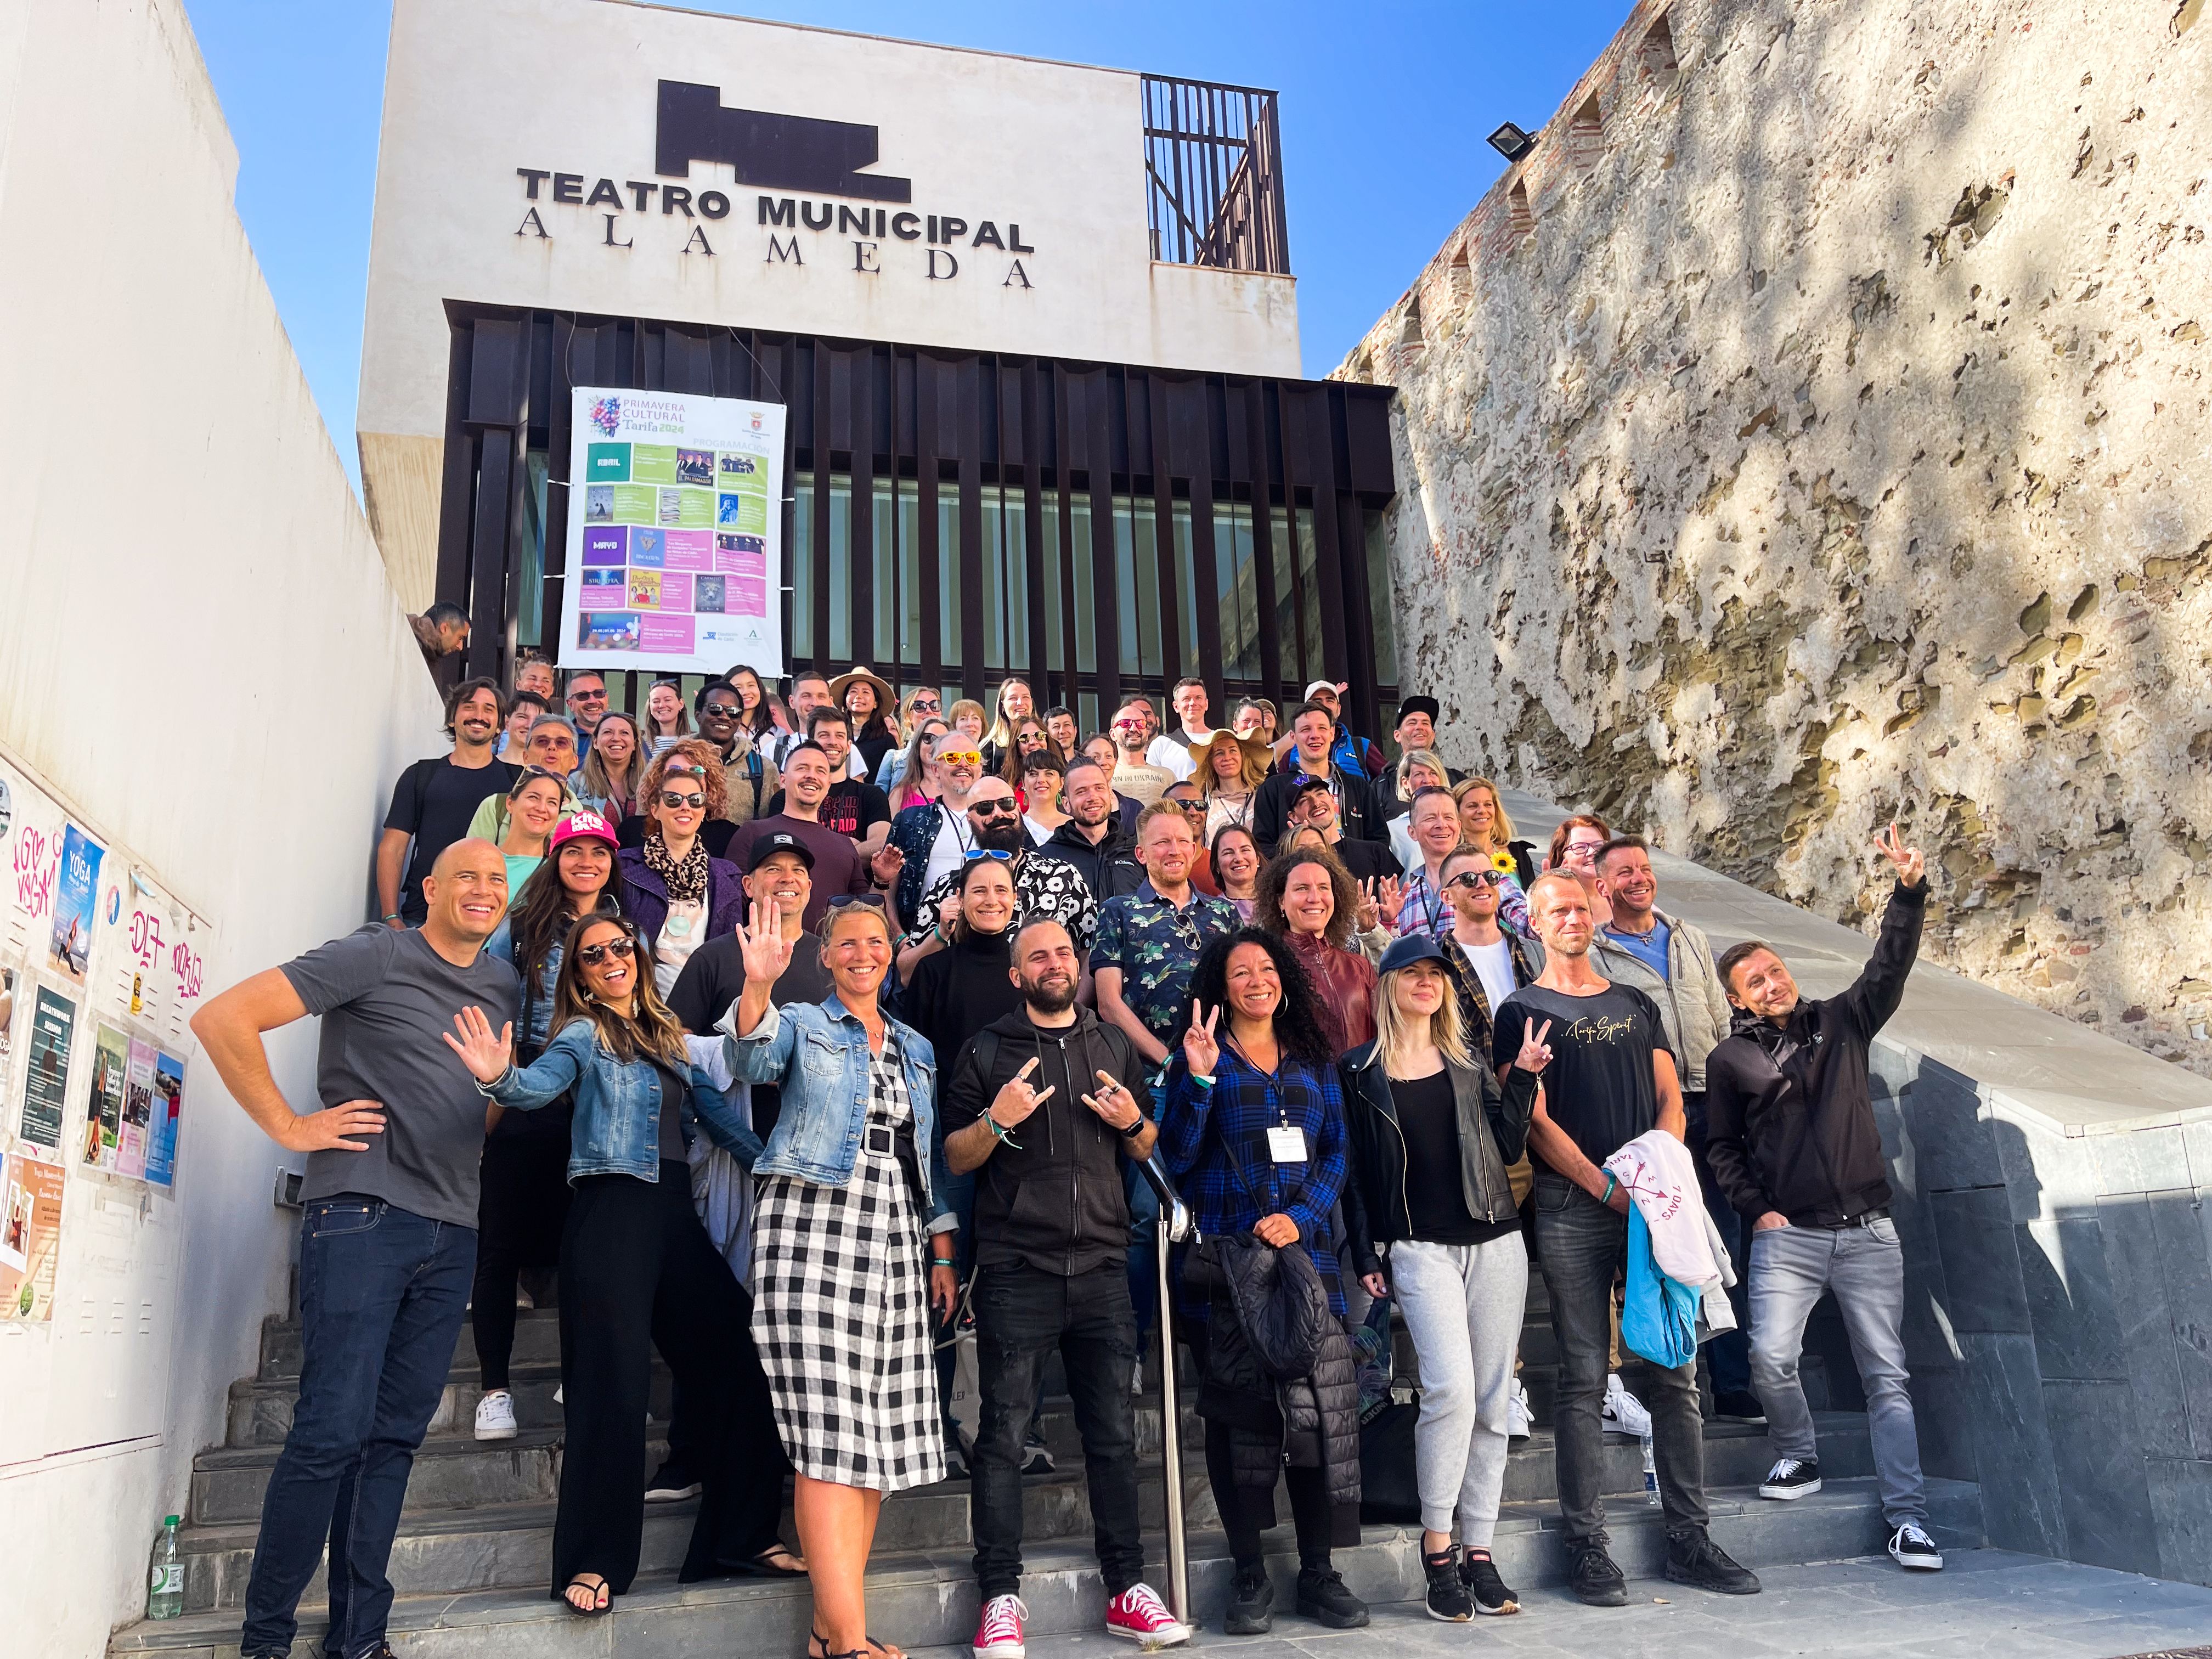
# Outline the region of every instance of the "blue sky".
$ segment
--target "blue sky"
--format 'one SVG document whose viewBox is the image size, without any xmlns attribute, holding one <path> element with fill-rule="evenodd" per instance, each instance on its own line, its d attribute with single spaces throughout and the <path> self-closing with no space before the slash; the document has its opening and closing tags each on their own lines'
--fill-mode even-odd
<svg viewBox="0 0 2212 1659">
<path fill-rule="evenodd" d="M 1631 0 L 1552 0 L 1541 4 L 1316 3 L 1304 0 L 1139 0 L 1014 4 L 949 0 L 930 8 L 864 0 L 717 6 L 703 0 L 696 8 L 1274 88 L 1281 98 L 1292 269 L 1297 276 L 1305 372 L 1324 374 L 1392 302 L 1504 166 L 1482 139 L 1502 119 L 1532 127 L 1547 118 L 1625 19 Z M 237 207 L 348 471 L 358 466 L 352 436 L 389 5 L 375 0 L 186 0 L 200 44 L 240 155 Z"/>
</svg>

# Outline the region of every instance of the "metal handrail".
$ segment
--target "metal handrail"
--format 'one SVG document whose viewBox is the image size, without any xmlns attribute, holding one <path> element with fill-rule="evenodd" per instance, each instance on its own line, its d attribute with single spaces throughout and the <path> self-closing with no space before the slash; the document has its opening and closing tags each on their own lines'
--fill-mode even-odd
<svg viewBox="0 0 2212 1659">
<path fill-rule="evenodd" d="M 1180 1403 L 1170 1310 L 1172 1304 L 1170 1253 L 1173 1247 L 1196 1237 L 1196 1228 L 1190 1212 L 1180 1199 L 1156 1148 L 1139 1168 L 1159 1201 L 1160 1213 L 1155 1236 L 1163 1419 L 1163 1463 L 1168 1567 L 1166 1593 L 1170 1613 L 1181 1624 L 1191 1624 L 1181 1438 Z"/>
</svg>

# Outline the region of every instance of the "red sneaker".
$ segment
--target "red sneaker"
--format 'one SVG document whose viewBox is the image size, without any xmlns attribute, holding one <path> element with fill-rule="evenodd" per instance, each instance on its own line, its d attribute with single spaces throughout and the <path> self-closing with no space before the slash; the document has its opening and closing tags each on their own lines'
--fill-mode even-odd
<svg viewBox="0 0 2212 1659">
<path fill-rule="evenodd" d="M 1025 1650 L 1024 1623 L 1027 1615 L 1026 1605 L 1015 1595 L 1003 1595 L 992 1599 L 983 1606 L 971 1649 L 975 1659 L 1024 1659 Z"/>
<path fill-rule="evenodd" d="M 1191 1630 L 1171 1616 L 1154 1589 L 1140 1582 L 1109 1602 L 1106 1616 L 1107 1633 L 1137 1640 L 1150 1649 L 1183 1644 L 1190 1638 Z"/>
</svg>

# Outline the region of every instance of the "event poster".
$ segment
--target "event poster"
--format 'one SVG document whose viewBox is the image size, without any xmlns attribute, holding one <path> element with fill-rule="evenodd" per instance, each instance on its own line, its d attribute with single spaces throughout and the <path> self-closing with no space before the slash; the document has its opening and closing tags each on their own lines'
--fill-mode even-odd
<svg viewBox="0 0 2212 1659">
<path fill-rule="evenodd" d="M 123 1121 L 130 1041 L 125 1034 L 101 1022 L 96 1024 L 91 1085 L 86 1109 L 86 1133 L 82 1161 L 90 1167 L 115 1170 Z"/>
<path fill-rule="evenodd" d="M 781 608 L 785 410 L 782 405 L 684 393 L 577 386 L 574 393 L 571 489 L 559 661 L 562 667 L 719 674 L 742 662 L 772 678 L 784 672 Z"/>
<path fill-rule="evenodd" d="M 38 985 L 29 1021 L 27 1061 L 23 1068 L 23 1102 L 19 1127 L 21 1139 L 58 1157 L 63 1130 L 65 1090 L 76 1020 L 75 1003 L 46 987 Z"/>
<path fill-rule="evenodd" d="M 64 1172 L 62 1166 L 17 1152 L 0 1156 L 0 1319 L 47 1321 L 52 1316 L 62 1215 Z"/>
<path fill-rule="evenodd" d="M 91 949 L 100 870 L 106 849 L 73 823 L 66 828 L 58 866 L 51 940 L 52 966 L 78 984 L 84 984 Z"/>
<path fill-rule="evenodd" d="M 147 1127 L 143 1177 L 153 1185 L 173 1187 L 180 1115 L 184 1065 L 183 1059 L 156 1051 L 153 1058 L 151 1120 Z"/>
</svg>

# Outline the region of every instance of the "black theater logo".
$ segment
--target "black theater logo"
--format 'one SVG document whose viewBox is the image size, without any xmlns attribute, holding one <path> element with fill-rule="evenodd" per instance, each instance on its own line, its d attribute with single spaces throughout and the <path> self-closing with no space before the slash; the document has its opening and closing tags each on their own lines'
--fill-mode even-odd
<svg viewBox="0 0 2212 1659">
<path fill-rule="evenodd" d="M 653 173 L 647 179 L 517 167 L 526 210 L 514 235 L 545 242 L 555 237 L 540 210 L 580 209 L 597 245 L 623 250 L 638 246 L 637 233 L 660 221 L 684 233 L 678 253 L 712 258 L 727 251 L 749 219 L 763 264 L 795 268 L 830 264 L 864 277 L 899 271 L 935 283 L 960 278 L 963 264 L 984 265 L 984 282 L 1025 292 L 1036 287 L 1023 258 L 1036 252 L 1015 220 L 872 205 L 909 204 L 914 198 L 911 179 L 872 173 L 880 150 L 876 125 L 724 106 L 718 86 L 661 79 L 658 83 Z M 696 162 L 732 168 L 730 188 L 693 188 L 691 168 Z M 741 193 L 758 191 L 748 213 Z"/>
<path fill-rule="evenodd" d="M 910 179 L 862 173 L 878 160 L 877 126 L 721 106 L 720 88 L 662 79 L 658 88 L 655 172 L 662 177 L 688 178 L 694 161 L 732 165 L 739 185 L 884 202 L 910 202 Z"/>
</svg>

